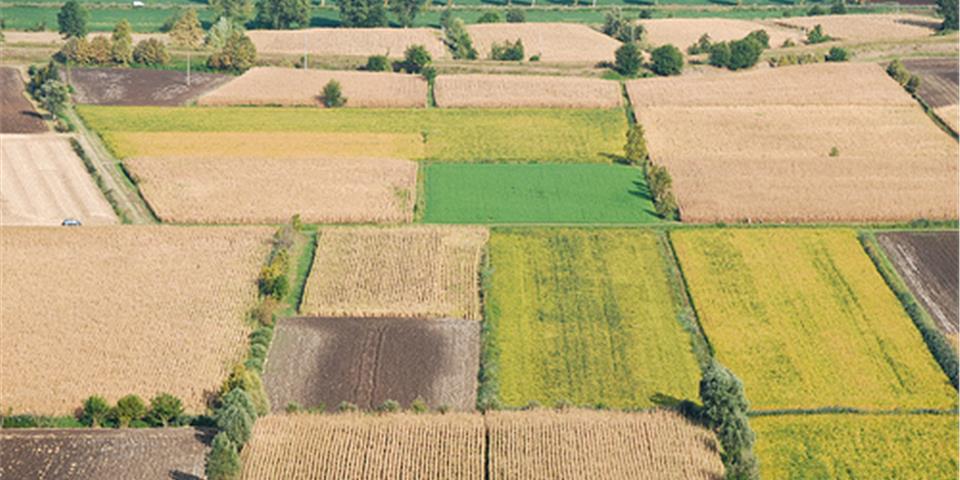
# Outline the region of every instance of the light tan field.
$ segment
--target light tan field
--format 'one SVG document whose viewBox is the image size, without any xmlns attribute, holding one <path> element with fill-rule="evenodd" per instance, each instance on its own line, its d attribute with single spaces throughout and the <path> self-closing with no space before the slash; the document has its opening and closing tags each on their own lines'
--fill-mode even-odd
<svg viewBox="0 0 960 480">
<path fill-rule="evenodd" d="M 934 109 L 934 111 L 939 118 L 956 132 L 960 131 L 960 108 L 956 105 L 951 105 Z"/>
<path fill-rule="evenodd" d="M 76 218 L 88 225 L 109 224 L 117 223 L 117 219 L 111 207 L 102 195 L 69 144 L 67 135 L 3 134 L 0 139 L 0 225 L 60 225 L 65 218 Z"/>
<path fill-rule="evenodd" d="M 746 20 L 713 18 L 664 18 L 660 19 L 641 20 L 641 24 L 646 30 L 646 38 L 649 43 L 656 45 L 672 44 L 684 52 L 691 45 L 697 42 L 704 33 L 709 34 L 712 41 L 717 42 L 741 39 L 750 33 L 757 30 L 765 30 L 770 37 L 770 47 L 775 48 L 780 47 L 787 38 L 799 44 L 804 37 L 798 30 Z"/>
<path fill-rule="evenodd" d="M 148 399 L 162 391 L 178 396 L 189 413 L 203 413 L 208 397 L 218 390 L 232 363 L 242 358 L 247 349 L 245 315 L 256 299 L 255 277 L 267 253 L 271 229 L 149 226 L 65 228 L 7 227 L 0 231 L 3 265 L 0 271 L 0 316 L 3 320 L 3 333 L 0 337 L 0 387 L 2 408 L 21 413 L 71 415 L 89 395 L 100 394 L 110 402 L 131 393 Z"/>
<path fill-rule="evenodd" d="M 302 56 L 305 49 L 312 55 L 343 56 L 355 56 L 386 55 L 392 58 L 402 58 L 406 49 L 412 45 L 423 45 L 434 59 L 446 57 L 446 48 L 441 40 L 439 31 L 427 28 L 410 28 L 406 29 L 384 28 L 315 28 L 302 30 L 251 30 L 247 32 L 260 54 L 289 54 Z"/>
<path fill-rule="evenodd" d="M 420 317 L 425 318 L 448 317 L 479 320 L 478 265 L 488 234 L 487 229 L 472 227 L 418 227 L 385 228 L 363 227 L 325 229 L 321 231 L 312 270 L 306 284 L 301 312 L 306 315 L 356 317 Z"/>
<path fill-rule="evenodd" d="M 563 62 L 594 63 L 614 60 L 614 53 L 622 43 L 582 24 L 562 23 L 494 23 L 468 25 L 467 29 L 474 43 L 479 58 L 486 59 L 490 58 L 492 43 L 513 42 L 520 38 L 524 46 L 525 60 L 539 53 L 542 62 Z"/>
<path fill-rule="evenodd" d="M 931 36 L 940 22 L 934 18 L 915 15 L 877 14 L 847 14 L 845 15 L 828 15 L 808 17 L 798 17 L 781 19 L 773 22 L 777 25 L 802 29 L 806 31 L 813 29 L 817 24 L 821 25 L 824 33 L 839 40 L 854 41 L 873 41 L 911 38 Z"/>
<path fill-rule="evenodd" d="M 14 31 L 3 31 L 6 43 L 11 44 L 23 43 L 28 44 L 54 44 L 58 45 L 64 43 L 63 37 L 55 31 L 34 32 Z M 132 33 L 132 39 L 135 44 L 143 40 L 154 38 L 168 43 L 168 35 L 161 33 Z M 112 32 L 90 32 L 87 38 L 91 39 L 98 36 L 110 36 Z"/>
<path fill-rule="evenodd" d="M 417 164 L 408 160 L 377 158 L 279 158 L 266 160 L 253 157 L 215 158 L 163 157 L 138 157 L 124 161 L 136 179 L 146 200 L 162 220 L 172 222 L 199 223 L 277 223 L 299 213 L 304 221 L 325 223 L 406 222 L 412 219 L 416 180 Z"/>
<path fill-rule="evenodd" d="M 467 74 L 465 75 L 443 75 L 437 77 L 435 85 L 435 97 L 438 107 L 468 107 L 501 108 L 539 107 L 574 108 L 615 108 L 621 105 L 621 91 L 618 82 L 597 79 L 566 77 Z"/>
<path fill-rule="evenodd" d="M 196 103 L 207 106 L 242 105 L 322 106 L 322 90 L 329 81 L 336 80 L 341 84 L 343 97 L 347 99 L 345 107 L 426 107 L 428 84 L 422 77 L 408 74 L 381 72 L 335 71 L 310 70 L 272 67 L 258 67 L 250 70 L 227 84 L 200 97 Z"/>
<path fill-rule="evenodd" d="M 672 478 L 701 479 L 722 478 L 724 469 L 718 451 L 718 445 L 712 433 L 693 424 L 676 413 L 665 411 L 636 413 L 584 410 L 552 411 L 488 412 L 485 417 L 488 430 L 490 479 L 542 479 L 573 478 L 648 479 Z"/>
<path fill-rule="evenodd" d="M 483 417 L 478 414 L 389 414 L 385 415 L 351 414 L 327 415 L 308 414 L 267 416 L 257 421 L 251 440 L 242 453 L 244 479 L 290 478 L 311 478 L 372 480 L 385 478 L 398 479 L 476 479 L 484 477 L 484 432 Z"/>
</svg>

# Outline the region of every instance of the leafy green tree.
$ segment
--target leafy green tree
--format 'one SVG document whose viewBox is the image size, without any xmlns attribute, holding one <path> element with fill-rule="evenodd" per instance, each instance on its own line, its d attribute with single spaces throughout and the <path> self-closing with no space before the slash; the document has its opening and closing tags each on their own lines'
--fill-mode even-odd
<svg viewBox="0 0 960 480">
<path fill-rule="evenodd" d="M 847 8 L 845 0 L 835 0 L 831 6 L 830 11 L 831 14 L 840 15 L 847 13 Z"/>
<path fill-rule="evenodd" d="M 349 28 L 372 27 L 381 27 L 387 25 L 386 9 L 382 0 L 338 0 L 341 25 Z"/>
<path fill-rule="evenodd" d="M 843 62 L 849 60 L 849 52 L 845 48 L 839 47 L 832 47 L 829 51 L 825 59 L 826 61 L 831 62 Z"/>
<path fill-rule="evenodd" d="M 626 76 L 634 76 L 638 73 L 643 61 L 641 51 L 638 45 L 634 42 L 629 42 L 624 44 L 615 51 L 615 67 L 618 72 Z"/>
<path fill-rule="evenodd" d="M 132 421 L 143 419 L 147 412 L 147 408 L 142 399 L 134 393 L 123 397 L 117 401 L 117 403 L 113 410 L 113 416 L 118 421 L 120 428 L 125 428 L 129 426 Z"/>
<path fill-rule="evenodd" d="M 960 29 L 960 25 L 958 25 L 958 2 L 955 0 L 936 0 L 937 12 L 944 20 L 940 26 L 940 30 L 948 31 Z"/>
<path fill-rule="evenodd" d="M 627 19 L 620 7 L 614 7 L 605 13 L 602 29 L 603 33 L 622 42 L 632 42 L 639 41 L 642 37 L 644 30 L 642 26 L 635 22 Z"/>
<path fill-rule="evenodd" d="M 62 114 L 69 99 L 69 90 L 67 86 L 58 80 L 49 80 L 42 85 L 40 93 L 41 105 L 54 116 L 58 116 Z"/>
<path fill-rule="evenodd" d="M 502 61 L 522 61 L 525 55 L 524 48 L 522 41 L 518 38 L 514 43 L 506 40 L 502 43 L 494 42 L 491 47 L 491 59 Z"/>
<path fill-rule="evenodd" d="M 214 50 L 219 50 L 223 48 L 232 34 L 237 31 L 242 31 L 242 28 L 230 21 L 225 17 L 220 17 L 211 27 L 208 31 L 205 38 L 205 44 L 210 48 Z"/>
<path fill-rule="evenodd" d="M 341 85 L 337 80 L 330 80 L 324 87 L 321 94 L 322 101 L 325 107 L 330 108 L 336 108 L 344 106 L 348 102 L 346 98 L 342 96 Z"/>
<path fill-rule="evenodd" d="M 624 149 L 625 158 L 629 162 L 636 165 L 645 164 L 649 158 L 649 153 L 646 146 L 644 130 L 641 124 L 633 124 L 629 129 L 626 136 L 627 140 Z"/>
<path fill-rule="evenodd" d="M 417 74 L 421 72 L 424 68 L 432 62 L 432 57 L 423 45 L 411 45 L 405 50 L 404 59 L 399 65 L 400 69 L 408 73 Z"/>
<path fill-rule="evenodd" d="M 232 390 L 239 389 L 246 393 L 252 404 L 255 407 L 253 417 L 266 415 L 270 409 L 269 401 L 264 390 L 261 377 L 256 371 L 251 370 L 240 364 L 236 364 L 227 380 L 224 384 L 221 393 L 225 395 L 225 400 L 230 395 Z"/>
<path fill-rule="evenodd" d="M 426 0 L 389 0 L 389 6 L 390 10 L 396 17 L 398 22 L 402 27 L 407 28 L 412 26 L 415 19 L 421 11 L 426 3 Z"/>
<path fill-rule="evenodd" d="M 902 86 L 905 86 L 910 77 L 910 73 L 899 59 L 894 59 L 888 66 L 886 72 Z"/>
<path fill-rule="evenodd" d="M 112 58 L 113 62 L 124 65 L 128 64 L 132 62 L 133 43 L 132 38 L 132 28 L 129 22 L 124 19 L 116 24 L 111 36 L 112 42 Z"/>
<path fill-rule="evenodd" d="M 824 33 L 821 25 L 817 23 L 812 30 L 808 32 L 807 37 L 807 43 L 812 44 L 816 44 L 826 42 L 833 39 Z"/>
<path fill-rule="evenodd" d="M 173 43 L 178 46 L 190 48 L 196 48 L 200 46 L 204 39 L 204 33 L 195 9 L 189 8 L 184 11 L 178 18 L 169 31 L 169 35 Z"/>
<path fill-rule="evenodd" d="M 206 460 L 205 473 L 208 480 L 234 480 L 238 478 L 241 470 L 241 462 L 236 444 L 230 440 L 229 436 L 224 432 L 220 432 L 214 438 L 211 449 Z"/>
<path fill-rule="evenodd" d="M 712 44 L 711 38 L 708 33 L 704 33 L 698 40 L 697 42 L 693 44 L 688 47 L 687 52 L 691 55 L 696 55 L 709 52 Z"/>
<path fill-rule="evenodd" d="M 150 400 L 150 407 L 147 416 L 148 422 L 156 426 L 166 427 L 173 421 L 180 417 L 183 413 L 183 408 L 181 400 L 171 394 L 165 393 L 161 393 Z"/>
<path fill-rule="evenodd" d="M 367 71 L 372 71 L 376 72 L 385 71 L 390 71 L 391 69 L 390 64 L 388 58 L 384 55 L 374 55 L 369 57 L 363 69 Z"/>
<path fill-rule="evenodd" d="M 487 11 L 480 16 L 475 22 L 479 24 L 492 23 L 499 23 L 503 21 L 499 13 L 495 11 Z"/>
<path fill-rule="evenodd" d="M 472 60 L 477 58 L 478 53 L 474 47 L 471 39 L 462 19 L 458 18 L 453 18 L 445 29 L 445 42 L 452 53 L 454 59 Z"/>
<path fill-rule="evenodd" d="M 244 407 L 244 406 L 238 403 L 225 403 L 215 414 L 215 420 L 218 429 L 227 434 L 228 438 L 234 443 L 238 445 L 244 445 L 251 435 L 254 419 Z"/>
<path fill-rule="evenodd" d="M 725 67 L 730 63 L 731 51 L 730 44 L 727 42 L 716 42 L 711 45 L 709 51 L 708 64 L 718 67 Z"/>
<path fill-rule="evenodd" d="M 207 64 L 210 68 L 223 71 L 229 71 L 237 73 L 242 73 L 255 65 L 257 55 L 256 48 L 252 41 L 242 30 L 236 29 L 230 35 L 221 49 L 208 57 Z"/>
<path fill-rule="evenodd" d="M 59 32 L 65 38 L 82 38 L 86 36 L 87 32 L 87 23 L 88 13 L 84 7 L 76 0 L 68 0 L 61 8 L 57 16 Z"/>
<path fill-rule="evenodd" d="M 96 428 L 101 427 L 110 414 L 110 406 L 103 397 L 95 395 L 87 398 L 83 404 L 81 418 L 81 422 L 91 427 Z"/>
<path fill-rule="evenodd" d="M 757 461 L 752 452 L 756 434 L 751 429 L 746 415 L 749 405 L 744 394 L 743 386 L 739 379 L 716 361 L 712 361 L 705 370 L 700 383 L 700 395 L 703 406 L 703 416 L 707 423 L 714 431 L 723 449 L 723 457 L 727 472 L 727 478 L 748 479 L 759 478 Z"/>
<path fill-rule="evenodd" d="M 242 25 L 253 17 L 254 9 L 252 0 L 209 0 L 210 8 L 216 17 L 225 17 L 230 21 Z"/>
<path fill-rule="evenodd" d="M 759 43 L 749 38 L 742 39 L 730 42 L 730 55 L 729 60 L 726 66 L 731 70 L 738 70 L 753 67 L 759 59 L 763 49 Z"/>
<path fill-rule="evenodd" d="M 679 75 L 682 71 L 684 64 L 683 56 L 679 49 L 673 45 L 668 44 L 657 48 L 651 53 L 651 69 L 657 74 L 663 76 Z"/>
<path fill-rule="evenodd" d="M 526 20 L 524 11 L 520 9 L 516 8 L 511 8 L 506 11 L 506 19 L 507 23 L 524 23 Z"/>
<path fill-rule="evenodd" d="M 164 65 L 170 62 L 170 57 L 163 42 L 155 38 L 148 38 L 139 42 L 134 49 L 132 55 L 134 62 L 145 65 Z"/>
<path fill-rule="evenodd" d="M 762 30 L 757 30 L 750 33 L 744 38 L 748 40 L 752 40 L 756 42 L 762 49 L 766 49 L 770 48 L 770 39 L 769 34 L 765 30 L 761 29 Z"/>
<path fill-rule="evenodd" d="M 275 29 L 289 29 L 294 26 L 305 27 L 309 24 L 310 12 L 311 5 L 310 0 L 258 0 L 256 6 L 257 11 L 256 22 L 260 25 Z"/>
<path fill-rule="evenodd" d="M 911 74 L 904 86 L 907 91 L 912 94 L 916 93 L 921 83 L 921 80 L 919 76 Z"/>
</svg>

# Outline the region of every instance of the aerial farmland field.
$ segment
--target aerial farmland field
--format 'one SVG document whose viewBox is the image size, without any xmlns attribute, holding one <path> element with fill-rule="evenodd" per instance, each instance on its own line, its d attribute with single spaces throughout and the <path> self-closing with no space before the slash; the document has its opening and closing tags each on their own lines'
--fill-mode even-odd
<svg viewBox="0 0 960 480">
<path fill-rule="evenodd" d="M 938 24 L 935 18 L 916 15 L 880 14 L 868 14 L 866 15 L 824 15 L 781 19 L 774 22 L 780 25 L 808 30 L 820 24 L 826 35 L 842 40 L 857 41 L 872 41 L 923 37 L 933 35 Z"/>
<path fill-rule="evenodd" d="M 659 18 L 643 20 L 639 23 L 645 28 L 648 40 L 655 45 L 671 44 L 684 51 L 691 45 L 695 43 L 706 33 L 713 42 L 729 41 L 741 39 L 753 31 L 764 30 L 770 35 L 769 43 L 772 48 L 780 47 L 787 39 L 799 44 L 802 34 L 799 30 L 761 23 L 757 21 L 738 19 L 708 18 Z"/>
<path fill-rule="evenodd" d="M 225 83 L 232 78 L 228 75 L 192 72 L 188 87 L 185 73 L 176 71 L 143 69 L 101 68 L 76 68 L 71 70 L 70 84 L 75 90 L 74 97 L 77 104 L 111 105 L 144 105 L 169 106 L 182 105 L 194 100 L 200 95 Z M 66 72 L 61 74 L 66 80 Z"/>
<path fill-rule="evenodd" d="M 386 55 L 392 58 L 402 58 L 406 49 L 412 45 L 423 45 L 434 58 L 443 58 L 447 53 L 438 30 L 422 28 L 399 29 L 389 28 L 345 28 L 341 29 L 323 28 L 314 28 L 303 30 L 250 30 L 249 35 L 259 53 L 303 55 L 305 50 L 311 54 L 366 57 L 372 55 Z"/>
<path fill-rule="evenodd" d="M 718 359 L 742 379 L 753 410 L 810 409 L 841 406 L 868 409 L 948 409 L 957 407 L 956 391 L 932 357 L 920 335 L 863 250 L 853 230 L 795 230 L 772 228 L 768 229 L 723 229 L 676 231 L 671 236 L 699 318 Z"/>
<path fill-rule="evenodd" d="M 633 230 L 581 229 L 509 229 L 496 231 L 491 235 L 489 259 L 492 273 L 485 294 L 489 337 L 484 341 L 497 352 L 495 383 L 503 406 L 518 407 L 534 402 L 549 406 L 564 401 L 577 405 L 604 404 L 611 407 L 651 407 L 657 397 L 696 399 L 700 373 L 688 333 L 679 323 L 668 283 L 665 260 L 661 256 L 655 233 Z"/>
<path fill-rule="evenodd" d="M 508 41 L 513 42 L 519 39 L 522 43 L 527 57 L 539 55 L 542 62 L 569 62 L 593 64 L 605 61 L 613 61 L 616 49 L 620 46 L 620 42 L 593 29 L 586 25 L 567 23 L 492 23 L 469 25 L 467 29 L 480 58 L 489 59 L 493 44 Z"/>
<path fill-rule="evenodd" d="M 442 75 L 436 78 L 435 94 L 437 107 L 531 108 L 542 107 L 565 108 L 618 108 L 623 100 L 619 84 L 610 80 L 566 77 L 474 74 L 465 75 Z"/>
<path fill-rule="evenodd" d="M 46 132 L 47 128 L 42 118 L 25 96 L 23 81 L 17 68 L 3 67 L 0 71 L 0 133 L 35 133 Z"/>
</svg>

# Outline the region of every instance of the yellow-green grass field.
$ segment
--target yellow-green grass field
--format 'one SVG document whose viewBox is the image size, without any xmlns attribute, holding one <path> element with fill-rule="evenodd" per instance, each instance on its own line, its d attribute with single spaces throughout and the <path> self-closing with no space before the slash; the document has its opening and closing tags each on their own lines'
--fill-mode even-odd
<svg viewBox="0 0 960 480">
<path fill-rule="evenodd" d="M 956 415 L 886 415 L 824 414 L 820 415 L 792 415 L 753 417 L 750 422 L 757 435 L 755 451 L 759 459 L 762 478 L 775 479 L 957 479 L 958 420 Z"/>
<path fill-rule="evenodd" d="M 690 336 L 679 323 L 656 233 L 637 230 L 613 229 L 495 229 L 488 244 L 491 273 L 487 294 L 488 347 L 498 351 L 496 378 L 501 403 L 507 407 L 523 406 L 535 401 L 545 406 L 564 401 L 577 405 L 605 404 L 611 407 L 647 407 L 653 405 L 652 397 L 659 394 L 679 399 L 697 399 L 700 372 L 692 350 Z"/>
<path fill-rule="evenodd" d="M 854 231 L 843 229 L 822 230 L 774 228 L 770 229 L 720 229 L 675 231 L 671 236 L 699 318 L 718 359 L 742 379 L 753 410 L 808 409 L 839 406 L 878 410 L 901 409 L 955 409 L 957 394 L 929 352 L 920 335 L 864 251 Z"/>
<path fill-rule="evenodd" d="M 619 109 L 586 109 L 582 110 L 540 109 L 333 109 L 250 107 L 153 107 L 81 106 L 77 109 L 88 125 L 102 134 L 119 158 L 129 155 L 154 156 L 163 154 L 150 148 L 156 138 L 145 136 L 140 139 L 129 132 L 186 132 L 193 135 L 199 132 L 307 132 L 345 134 L 345 142 L 357 134 L 389 134 L 412 135 L 424 145 L 422 157 L 410 158 L 412 149 L 405 144 L 396 152 L 389 151 L 389 146 L 374 149 L 391 157 L 444 161 L 473 162 L 541 162 L 610 163 L 612 156 L 621 155 L 627 126 L 624 112 Z M 321 157 L 326 153 L 319 149 L 316 154 Z M 384 141 L 397 142 L 394 137 Z"/>
</svg>

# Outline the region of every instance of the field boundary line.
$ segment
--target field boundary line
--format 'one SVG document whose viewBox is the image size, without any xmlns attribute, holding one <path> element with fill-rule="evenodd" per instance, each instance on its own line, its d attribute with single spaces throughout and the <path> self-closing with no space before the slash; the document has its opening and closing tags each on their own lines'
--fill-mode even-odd
<svg viewBox="0 0 960 480">
<path fill-rule="evenodd" d="M 715 351 L 703 328 L 678 257 L 669 232 L 665 230 L 657 233 L 662 257 L 670 286 L 678 311 L 677 320 L 691 336 L 691 345 L 702 370 L 715 355 Z"/>
<path fill-rule="evenodd" d="M 499 361 L 499 348 L 496 344 L 496 329 L 491 320 L 491 309 L 487 305 L 488 297 L 487 292 L 491 286 L 493 272 L 490 261 L 489 239 L 481 251 L 480 269 L 478 269 L 479 283 L 479 301 L 481 325 L 480 332 L 480 356 L 477 377 L 477 410 L 484 412 L 489 409 L 494 410 L 501 409 L 499 394 L 499 386 L 497 372 Z"/>
<path fill-rule="evenodd" d="M 958 415 L 958 410 L 926 409 L 902 410 L 878 410 L 862 409 L 850 407 L 824 407 L 813 409 L 786 409 L 764 410 L 752 410 L 746 413 L 750 418 L 783 416 L 792 415 L 877 415 L 897 416 L 920 415 Z"/>
<path fill-rule="evenodd" d="M 624 104 L 625 113 L 627 118 L 628 128 L 638 123 L 637 120 L 635 111 L 624 80 L 619 80 L 619 84 Z"/>
</svg>

